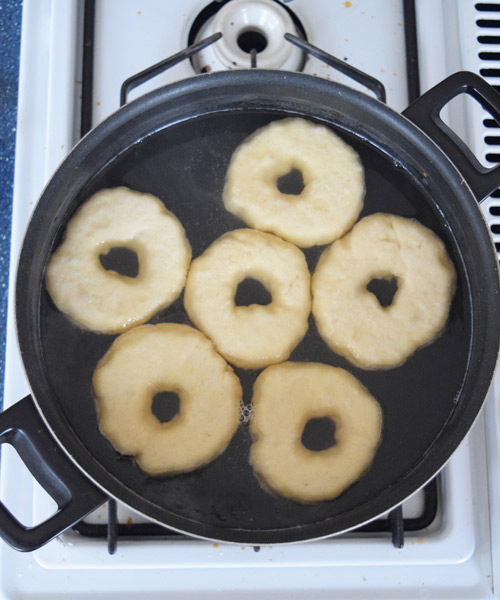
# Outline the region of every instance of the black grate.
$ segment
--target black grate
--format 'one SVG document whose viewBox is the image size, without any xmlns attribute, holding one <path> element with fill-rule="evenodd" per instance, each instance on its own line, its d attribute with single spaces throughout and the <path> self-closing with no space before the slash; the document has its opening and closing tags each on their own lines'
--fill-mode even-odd
<svg viewBox="0 0 500 600">
<path fill-rule="evenodd" d="M 109 553 L 113 555 L 116 550 L 118 541 L 171 540 L 193 540 L 197 539 L 154 523 L 138 523 L 130 521 L 129 523 L 118 523 L 117 516 L 116 502 L 111 498 L 107 504 L 107 523 L 97 524 L 81 521 L 72 528 L 80 534 L 90 538 L 106 540 Z M 422 531 L 431 525 L 436 518 L 438 507 L 438 476 L 423 488 L 423 506 L 419 517 L 403 518 L 401 506 L 394 509 L 385 517 L 373 521 L 346 534 L 350 536 L 377 533 L 389 533 L 394 548 L 402 548 L 404 544 L 404 535 L 408 532 Z M 335 539 L 344 537 L 340 535 Z"/>
</svg>

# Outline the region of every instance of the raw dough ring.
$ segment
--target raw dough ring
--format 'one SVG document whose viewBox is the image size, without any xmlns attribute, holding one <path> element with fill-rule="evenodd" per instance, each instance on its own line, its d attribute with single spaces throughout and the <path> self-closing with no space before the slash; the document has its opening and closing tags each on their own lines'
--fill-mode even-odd
<svg viewBox="0 0 500 600">
<path fill-rule="evenodd" d="M 365 188 L 363 167 L 357 153 L 338 136 L 326 127 L 297 117 L 273 122 L 258 130 L 236 149 L 231 159 L 223 192 L 223 198 L 226 209 L 241 218 L 250 227 L 273 233 L 301 247 L 307 247 L 330 243 L 345 233 L 356 221 L 363 206 Z M 299 195 L 281 193 L 277 186 L 277 180 L 294 169 L 301 171 L 304 187 Z"/>
<path fill-rule="evenodd" d="M 237 377 L 221 356 L 216 353 L 211 342 L 201 333 L 186 325 L 162 323 L 137 327 L 118 337 L 98 365 L 93 377 L 93 385 L 96 398 L 101 432 L 119 452 L 135 456 L 140 467 L 147 473 L 155 476 L 190 471 L 208 463 L 223 452 L 238 427 L 240 415 L 241 387 Z M 172 420 L 162 423 L 151 412 L 152 398 L 161 391 L 175 391 L 180 399 L 180 411 Z"/>
<path fill-rule="evenodd" d="M 253 442 L 250 453 L 250 462 L 262 483 L 281 496 L 303 503 L 311 503 L 335 498 L 360 477 L 370 466 L 380 442 L 382 427 L 382 412 L 378 403 L 356 378 L 343 369 L 317 363 L 296 363 L 288 362 L 266 368 L 255 381 L 252 403 L 254 410 L 250 428 Z M 301 442 L 302 433 L 307 422 L 312 418 L 330 417 L 335 422 L 335 444 L 327 449 L 315 452 L 307 449 Z"/>
<path fill-rule="evenodd" d="M 68 223 L 63 242 L 52 255 L 46 271 L 46 281 L 47 289 L 57 307 L 84 328 L 103 333 L 119 333 L 146 321 L 159 310 L 170 305 L 182 291 L 191 258 L 191 249 L 180 222 L 156 197 L 121 187 L 99 191 L 83 204 Z M 135 277 L 129 277 L 104 269 L 98 257 L 115 247 L 125 247 L 136 252 L 139 264 L 139 274 Z"/>
<path fill-rule="evenodd" d="M 389 368 L 400 365 L 419 348 L 433 341 L 445 326 L 455 289 L 456 274 L 452 263 L 441 240 L 430 230 L 413 220 L 393 215 L 379 213 L 364 218 L 343 238 L 323 252 L 312 279 L 313 301 L 313 314 L 321 336 L 335 352 L 344 356 L 353 364 L 366 369 Z M 365 289 L 372 279 L 389 279 L 396 278 L 398 286 L 391 304 L 383 308 L 374 294 Z"/>
<path fill-rule="evenodd" d="M 230 231 L 217 240 L 199 257 L 193 261 L 188 275 L 184 297 L 185 308 L 191 321 L 213 341 L 218 351 L 231 363 L 243 368 L 256 369 L 285 360 L 307 331 L 311 303 L 310 276 L 304 255 L 298 248 L 273 235 L 250 229 Z M 271 304 L 265 305 L 235 306 L 235 296 L 238 284 L 247 278 L 252 278 L 262 283 L 272 297 Z"/>
</svg>

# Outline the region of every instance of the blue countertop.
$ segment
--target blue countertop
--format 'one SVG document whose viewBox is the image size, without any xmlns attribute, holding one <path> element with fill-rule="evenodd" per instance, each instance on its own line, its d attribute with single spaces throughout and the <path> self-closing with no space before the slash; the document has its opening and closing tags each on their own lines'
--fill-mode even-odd
<svg viewBox="0 0 500 600">
<path fill-rule="evenodd" d="M 0 399 L 3 400 L 4 363 L 9 267 L 10 239 L 15 145 L 17 110 L 18 80 L 22 0 L 0 0 L 0 112 L 1 116 L 0 123 Z"/>
</svg>

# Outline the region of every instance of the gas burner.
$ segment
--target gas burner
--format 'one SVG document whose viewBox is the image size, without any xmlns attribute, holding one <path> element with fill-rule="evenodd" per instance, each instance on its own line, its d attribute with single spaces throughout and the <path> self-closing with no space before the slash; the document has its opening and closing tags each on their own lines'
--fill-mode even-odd
<svg viewBox="0 0 500 600">
<path fill-rule="evenodd" d="M 220 3 L 214 3 L 205 8 L 195 20 L 192 31 L 199 27 L 194 35 L 194 41 L 199 41 L 219 31 L 224 36 L 217 43 L 201 51 L 193 60 L 193 67 L 197 73 L 210 72 L 225 69 L 234 69 L 254 67 L 298 71 L 302 71 L 305 61 L 305 56 L 303 51 L 289 43 L 284 37 L 287 32 L 304 38 L 304 32 L 296 16 L 292 20 L 291 11 L 274 0 L 230 0 L 217 10 Z"/>
</svg>

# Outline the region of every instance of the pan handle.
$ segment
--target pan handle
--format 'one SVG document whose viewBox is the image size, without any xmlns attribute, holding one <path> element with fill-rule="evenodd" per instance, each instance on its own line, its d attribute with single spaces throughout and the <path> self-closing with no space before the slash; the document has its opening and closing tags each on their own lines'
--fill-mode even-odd
<svg viewBox="0 0 500 600">
<path fill-rule="evenodd" d="M 27 396 L 0 414 L 0 444 L 7 443 L 14 447 L 25 464 L 36 479 L 56 502 L 58 506 L 57 512 L 45 521 L 33 527 L 26 527 L 16 519 L 4 504 L 0 501 L 0 537 L 15 549 L 23 551 L 33 551 L 48 542 L 80 520 L 107 500 L 105 494 L 86 478 L 61 449 L 49 432 L 41 418 L 31 396 Z"/>
<path fill-rule="evenodd" d="M 455 73 L 429 90 L 412 103 L 403 111 L 403 115 L 407 117 L 434 140 L 455 164 L 480 203 L 500 186 L 500 165 L 489 169 L 483 167 L 465 144 L 440 118 L 440 111 L 447 103 L 459 94 L 466 93 L 472 97 L 496 120 L 500 123 L 500 94 L 481 77 L 471 72 L 464 71 Z"/>
</svg>

